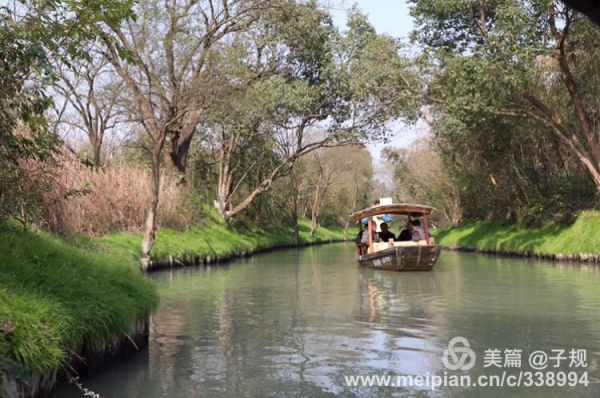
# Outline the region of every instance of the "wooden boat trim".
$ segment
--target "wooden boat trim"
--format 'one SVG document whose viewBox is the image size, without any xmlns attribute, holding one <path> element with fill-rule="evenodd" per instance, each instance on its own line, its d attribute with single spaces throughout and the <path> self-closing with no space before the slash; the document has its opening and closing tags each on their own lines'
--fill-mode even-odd
<svg viewBox="0 0 600 398">
<path fill-rule="evenodd" d="M 399 271 L 430 271 L 435 266 L 442 248 L 438 245 L 424 245 L 422 246 L 408 246 L 404 247 L 400 246 L 387 249 L 370 254 L 358 257 L 359 264 L 366 267 L 380 270 Z"/>
<path fill-rule="evenodd" d="M 350 217 L 357 223 L 365 217 L 370 217 L 383 214 L 396 214 L 407 215 L 413 217 L 421 217 L 430 215 L 435 209 L 432 207 L 415 204 L 392 204 L 388 205 L 376 205 L 366 209 L 361 210 L 352 214 Z"/>
</svg>

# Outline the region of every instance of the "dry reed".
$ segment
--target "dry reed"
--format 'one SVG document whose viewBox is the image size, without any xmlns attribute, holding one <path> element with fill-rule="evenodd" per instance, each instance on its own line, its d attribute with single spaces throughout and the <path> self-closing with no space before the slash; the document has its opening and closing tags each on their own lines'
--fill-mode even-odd
<svg viewBox="0 0 600 398">
<path fill-rule="evenodd" d="M 118 231 L 135 232 L 141 230 L 145 221 L 151 182 L 148 170 L 142 166 L 125 163 L 112 163 L 99 170 L 95 170 L 70 157 L 62 157 L 49 173 L 54 188 L 46 195 L 43 206 L 43 222 L 45 228 L 64 235 L 78 233 L 96 236 Z M 159 224 L 175 228 L 188 228 L 189 222 L 183 211 L 186 193 L 185 188 L 178 186 L 175 178 L 163 172 L 159 203 Z"/>
</svg>

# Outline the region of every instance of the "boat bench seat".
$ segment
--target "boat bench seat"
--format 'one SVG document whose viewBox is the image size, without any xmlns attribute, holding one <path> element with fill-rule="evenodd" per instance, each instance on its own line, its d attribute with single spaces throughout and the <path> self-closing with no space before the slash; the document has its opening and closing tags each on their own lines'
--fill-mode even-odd
<svg viewBox="0 0 600 398">
<path fill-rule="evenodd" d="M 393 247 L 401 247 L 422 246 L 427 245 L 427 241 L 425 240 L 421 240 L 419 241 L 405 241 L 393 242 Z M 387 242 L 375 242 L 373 243 L 374 247 L 374 252 L 382 251 L 391 247 L 391 243 Z"/>
</svg>

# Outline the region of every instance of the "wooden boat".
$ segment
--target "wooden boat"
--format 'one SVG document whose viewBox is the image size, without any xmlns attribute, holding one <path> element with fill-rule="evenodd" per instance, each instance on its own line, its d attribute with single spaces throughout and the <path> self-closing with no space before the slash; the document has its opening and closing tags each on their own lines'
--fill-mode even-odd
<svg viewBox="0 0 600 398">
<path fill-rule="evenodd" d="M 375 216 L 382 215 L 404 215 L 410 218 L 422 219 L 423 230 L 425 239 L 418 241 L 373 242 L 373 223 L 368 221 L 369 240 L 368 245 L 357 245 L 357 258 L 360 265 L 375 269 L 399 271 L 429 271 L 434 267 L 441 252 L 441 246 L 435 244 L 434 239 L 429 236 L 428 218 L 435 208 L 413 204 L 388 204 L 386 205 L 378 205 L 353 213 L 351 216 L 358 225 L 364 217 L 370 219 Z"/>
</svg>

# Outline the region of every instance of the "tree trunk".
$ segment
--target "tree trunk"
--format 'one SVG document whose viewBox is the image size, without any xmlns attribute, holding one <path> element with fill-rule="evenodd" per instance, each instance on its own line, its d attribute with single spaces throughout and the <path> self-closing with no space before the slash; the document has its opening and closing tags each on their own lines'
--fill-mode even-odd
<svg viewBox="0 0 600 398">
<path fill-rule="evenodd" d="M 232 183 L 233 176 L 231 174 L 229 166 L 227 162 L 228 158 L 225 153 L 222 153 L 218 169 L 217 194 L 217 201 L 219 213 L 223 216 L 226 224 L 229 224 L 233 215 L 229 214 L 231 197 L 233 188 Z"/>
<path fill-rule="evenodd" d="M 95 170 L 99 170 L 102 167 L 101 160 L 102 135 L 98 133 L 89 136 L 90 138 L 90 142 L 92 149 L 92 156 L 93 166 Z"/>
<path fill-rule="evenodd" d="M 102 167 L 101 160 L 101 143 L 97 141 L 95 141 L 93 145 L 93 158 L 94 168 L 98 170 Z"/>
<path fill-rule="evenodd" d="M 318 224 L 318 218 L 320 210 L 321 204 L 321 185 L 322 175 L 320 175 L 317 185 L 315 188 L 315 193 L 312 206 L 311 207 L 311 237 L 315 238 L 314 237 L 319 225 Z"/>
<path fill-rule="evenodd" d="M 556 58 L 561 72 L 561 76 L 570 97 L 573 110 L 582 132 L 587 148 L 582 145 L 573 133 L 572 139 L 579 148 L 577 155 L 580 160 L 590 173 L 598 191 L 600 192 L 600 144 L 599 144 L 591 122 L 586 111 L 582 97 L 570 68 L 565 50 L 565 44 L 572 20 L 568 15 L 562 31 L 559 31 L 554 15 L 552 15 L 550 21 L 552 30 L 557 41 L 556 52 Z"/>
<path fill-rule="evenodd" d="M 354 194 L 352 205 L 352 211 L 356 210 L 357 203 L 358 201 L 359 189 L 358 185 L 355 185 L 355 189 Z M 347 232 L 350 225 L 350 220 L 349 216 L 346 220 L 344 227 L 344 231 L 343 234 L 344 238 L 347 238 Z M 356 175 L 355 176 L 355 181 L 359 180 L 358 179 Z"/>
<path fill-rule="evenodd" d="M 319 227 L 318 222 L 318 209 L 317 209 L 313 207 L 312 211 L 311 212 L 311 237 L 313 237 L 314 238 L 316 231 L 318 228 Z"/>
<path fill-rule="evenodd" d="M 293 228 L 294 240 L 296 244 L 300 243 L 299 227 L 298 206 L 298 192 L 295 186 L 294 188 L 293 209 L 292 213 L 293 223 Z"/>
<path fill-rule="evenodd" d="M 597 159 L 589 159 L 586 157 L 580 157 L 580 160 L 584 165 L 590 174 L 595 184 L 597 190 L 600 194 L 600 161 Z"/>
<path fill-rule="evenodd" d="M 152 170 L 150 195 L 148 203 L 148 208 L 143 239 L 141 247 L 142 253 L 140 263 L 142 271 L 146 271 L 150 265 L 150 255 L 155 239 L 155 235 L 157 227 L 157 216 L 160 186 L 160 151 L 155 150 L 152 155 Z"/>
<path fill-rule="evenodd" d="M 297 212 L 292 216 L 294 217 L 293 224 L 293 231 L 295 245 L 300 243 L 300 230 L 298 217 Z"/>
<path fill-rule="evenodd" d="M 311 237 L 315 238 L 314 237 L 319 226 L 318 224 L 317 215 L 315 211 L 312 212 L 311 221 Z"/>
<path fill-rule="evenodd" d="M 189 152 L 191 145 L 193 134 L 184 135 L 183 139 L 180 139 L 179 133 L 171 133 L 170 150 L 168 156 L 171 165 L 181 176 L 185 177 Z"/>
</svg>

